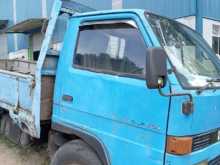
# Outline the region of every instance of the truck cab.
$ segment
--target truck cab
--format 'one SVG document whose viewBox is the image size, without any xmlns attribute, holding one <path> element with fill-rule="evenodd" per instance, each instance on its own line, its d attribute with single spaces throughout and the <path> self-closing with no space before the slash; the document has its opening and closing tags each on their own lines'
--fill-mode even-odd
<svg viewBox="0 0 220 165">
<path fill-rule="evenodd" d="M 75 15 L 69 21 L 62 49 L 59 58 L 55 84 L 52 120 L 52 131 L 51 136 L 58 149 L 53 157 L 52 164 L 58 164 L 62 162 L 76 162 L 83 165 L 83 161 L 77 160 L 77 156 L 83 159 L 89 164 L 96 164 L 82 153 L 75 152 L 78 144 L 74 143 L 74 139 L 81 139 L 92 150 L 100 164 L 110 164 L 115 165 L 124 164 L 129 165 L 140 164 L 159 165 L 163 164 L 172 165 L 197 165 L 210 164 L 217 165 L 220 161 L 220 118 L 220 100 L 220 64 L 219 60 L 209 46 L 199 34 L 184 25 L 172 20 L 141 10 L 117 10 L 115 11 L 101 11 Z"/>
</svg>

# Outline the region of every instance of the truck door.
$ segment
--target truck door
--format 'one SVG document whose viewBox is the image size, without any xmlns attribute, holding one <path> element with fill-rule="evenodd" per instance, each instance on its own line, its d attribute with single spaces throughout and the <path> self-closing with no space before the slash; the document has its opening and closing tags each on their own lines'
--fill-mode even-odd
<svg viewBox="0 0 220 165">
<path fill-rule="evenodd" d="M 132 13 L 123 13 L 119 14 L 111 14 L 105 15 L 73 18 L 70 22 L 66 36 L 58 70 L 57 81 L 59 85 L 60 92 L 57 96 L 59 99 L 60 108 L 54 108 L 53 123 L 58 123 L 74 129 L 76 128 L 87 132 L 101 141 L 104 145 L 109 155 L 112 164 L 122 164 L 121 160 L 123 160 L 123 164 L 136 164 L 138 159 L 138 164 L 162 164 L 164 158 L 166 135 L 167 122 L 169 105 L 169 98 L 165 98 L 159 95 L 158 90 L 151 90 L 146 87 L 145 80 L 145 69 L 146 49 L 151 45 L 145 25 L 137 15 Z"/>
</svg>

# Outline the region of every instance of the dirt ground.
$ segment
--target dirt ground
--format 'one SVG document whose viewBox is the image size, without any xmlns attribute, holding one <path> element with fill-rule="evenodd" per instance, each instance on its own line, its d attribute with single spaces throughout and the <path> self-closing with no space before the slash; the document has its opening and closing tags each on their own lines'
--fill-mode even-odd
<svg viewBox="0 0 220 165">
<path fill-rule="evenodd" d="M 20 147 L 12 143 L 4 137 L 0 136 L 0 165 L 49 165 L 49 160 L 47 154 L 47 149 L 46 151 L 47 144 L 37 143 L 27 147 L 23 148 Z"/>
</svg>

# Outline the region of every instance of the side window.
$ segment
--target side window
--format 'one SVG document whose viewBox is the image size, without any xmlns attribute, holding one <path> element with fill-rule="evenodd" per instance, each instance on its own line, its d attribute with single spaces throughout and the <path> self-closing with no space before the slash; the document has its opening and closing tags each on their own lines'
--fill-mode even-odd
<svg viewBox="0 0 220 165">
<path fill-rule="evenodd" d="M 112 24 L 96 24 L 81 26 L 80 28 L 78 44 L 74 58 L 74 66 L 79 68 L 91 70 L 91 71 L 107 73 L 130 77 L 137 77 L 144 78 L 144 72 L 146 53 L 146 47 L 141 35 L 137 28 L 127 23 L 114 23 Z"/>
</svg>

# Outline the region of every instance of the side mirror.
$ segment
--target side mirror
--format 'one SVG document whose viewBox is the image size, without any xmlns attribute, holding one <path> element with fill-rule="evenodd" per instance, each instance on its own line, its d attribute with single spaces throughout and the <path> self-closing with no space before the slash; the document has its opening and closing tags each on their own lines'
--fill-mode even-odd
<svg viewBox="0 0 220 165">
<path fill-rule="evenodd" d="M 167 79 L 167 56 L 165 50 L 161 48 L 149 48 L 147 49 L 146 64 L 146 72 L 145 70 L 146 76 L 146 83 L 148 88 L 153 89 L 157 89 L 162 88 L 166 85 Z"/>
</svg>

